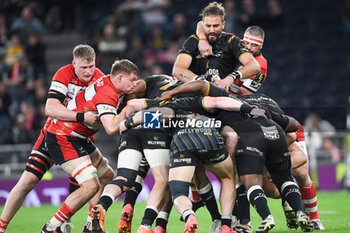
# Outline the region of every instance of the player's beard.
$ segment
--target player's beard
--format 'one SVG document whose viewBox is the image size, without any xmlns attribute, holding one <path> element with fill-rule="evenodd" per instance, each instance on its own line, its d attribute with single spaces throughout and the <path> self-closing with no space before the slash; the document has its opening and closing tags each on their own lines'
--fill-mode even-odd
<svg viewBox="0 0 350 233">
<path fill-rule="evenodd" d="M 218 39 L 220 35 L 214 32 L 210 33 L 208 33 L 207 36 L 208 41 L 210 44 L 214 44 Z M 215 37 L 210 37 L 213 36 Z"/>
</svg>

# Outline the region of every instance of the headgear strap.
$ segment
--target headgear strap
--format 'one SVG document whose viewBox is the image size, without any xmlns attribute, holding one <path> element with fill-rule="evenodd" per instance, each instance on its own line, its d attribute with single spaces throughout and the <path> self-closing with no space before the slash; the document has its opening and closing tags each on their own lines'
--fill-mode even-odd
<svg viewBox="0 0 350 233">
<path fill-rule="evenodd" d="M 246 41 L 256 44 L 260 45 L 264 45 L 263 44 L 264 41 L 260 38 L 257 37 L 244 35 L 244 39 L 242 40 Z"/>
</svg>

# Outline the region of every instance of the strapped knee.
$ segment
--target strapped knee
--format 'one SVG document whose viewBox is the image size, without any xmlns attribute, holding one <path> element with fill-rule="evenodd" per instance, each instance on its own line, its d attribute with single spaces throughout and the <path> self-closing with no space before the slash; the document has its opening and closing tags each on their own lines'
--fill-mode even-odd
<svg viewBox="0 0 350 233">
<path fill-rule="evenodd" d="M 109 170 L 110 166 L 108 164 L 108 160 L 99 154 L 99 156 L 97 160 L 93 163 L 94 166 L 97 170 L 97 176 L 100 178 L 101 177 Z"/>
<path fill-rule="evenodd" d="M 176 180 L 171 180 L 173 181 L 169 181 L 169 186 L 171 193 L 173 202 L 177 197 L 181 196 L 185 196 L 188 197 L 189 193 L 189 188 L 190 184 L 191 183 L 182 181 Z"/>
<path fill-rule="evenodd" d="M 41 180 L 43 176 L 50 167 L 50 164 L 45 157 L 39 154 L 41 152 L 33 151 L 32 152 L 29 158 L 28 159 L 26 166 L 26 171 L 33 173 L 36 176 Z"/>
<path fill-rule="evenodd" d="M 72 177 L 75 178 L 79 185 L 88 180 L 93 178 L 97 178 L 97 172 L 96 168 L 92 165 L 91 160 L 86 160 L 88 161 L 85 161 L 75 168 L 75 169 L 72 173 Z"/>
<path fill-rule="evenodd" d="M 111 184 L 116 185 L 122 190 L 120 191 L 125 192 L 129 190 L 134 185 L 137 174 L 137 171 L 131 169 L 123 168 L 118 168 L 117 171 L 117 179 L 116 179 L 108 183 Z M 118 179 L 118 177 L 121 177 L 125 179 Z"/>
</svg>

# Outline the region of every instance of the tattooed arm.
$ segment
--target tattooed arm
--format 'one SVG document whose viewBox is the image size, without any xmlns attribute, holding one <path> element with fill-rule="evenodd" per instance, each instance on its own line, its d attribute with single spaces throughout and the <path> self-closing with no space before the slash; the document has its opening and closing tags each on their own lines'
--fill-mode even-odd
<svg viewBox="0 0 350 233">
<path fill-rule="evenodd" d="M 178 79 L 183 82 L 185 82 L 193 80 L 197 75 L 193 73 L 193 72 L 189 70 L 190 65 L 192 61 L 192 57 L 190 55 L 182 53 L 180 53 L 177 57 L 177 58 L 173 67 L 173 69 L 172 74 Z"/>
</svg>

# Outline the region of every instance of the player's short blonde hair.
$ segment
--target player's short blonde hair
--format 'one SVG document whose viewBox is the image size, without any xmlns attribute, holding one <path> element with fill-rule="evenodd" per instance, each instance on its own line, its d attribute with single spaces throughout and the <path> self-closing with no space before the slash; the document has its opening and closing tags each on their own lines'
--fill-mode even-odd
<svg viewBox="0 0 350 233">
<path fill-rule="evenodd" d="M 76 46 L 75 46 L 73 50 L 73 60 L 80 59 L 87 61 L 92 61 L 95 59 L 96 55 L 94 50 L 91 46 L 84 44 L 80 44 Z"/>
<path fill-rule="evenodd" d="M 129 74 L 134 73 L 138 74 L 138 68 L 134 63 L 127 59 L 124 59 L 120 60 L 116 60 L 113 64 L 111 70 L 111 76 L 115 76 L 120 73 L 125 73 Z"/>
</svg>

